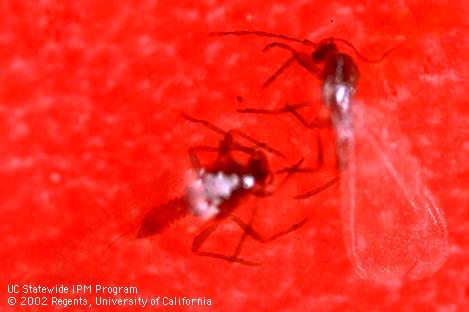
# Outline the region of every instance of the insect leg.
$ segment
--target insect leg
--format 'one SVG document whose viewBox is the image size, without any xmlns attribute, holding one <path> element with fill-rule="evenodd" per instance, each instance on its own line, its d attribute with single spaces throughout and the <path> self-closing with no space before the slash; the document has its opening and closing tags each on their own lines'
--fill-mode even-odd
<svg viewBox="0 0 469 312">
<path fill-rule="evenodd" d="M 313 122 L 309 122 L 297 111 L 301 108 L 306 106 L 310 106 L 310 104 L 301 103 L 299 104 L 291 104 L 287 103 L 283 108 L 270 110 L 268 109 L 246 108 L 236 110 L 240 113 L 263 114 L 267 115 L 268 114 L 272 114 L 274 115 L 279 114 L 283 114 L 287 113 L 292 115 L 305 127 L 311 129 L 326 126 L 326 123 L 321 123 L 318 116 Z"/>
<path fill-rule="evenodd" d="M 300 199 L 305 199 L 315 195 L 319 193 L 338 182 L 339 178 L 340 177 L 335 177 L 324 184 L 312 190 L 302 194 L 298 195 L 297 195 L 293 198 Z"/>
<path fill-rule="evenodd" d="M 285 167 L 274 172 L 277 174 L 284 174 L 282 173 L 290 174 L 296 172 L 300 172 L 300 171 L 304 172 L 303 169 L 300 168 L 301 164 L 304 162 L 304 158 L 301 158 L 299 161 L 292 166 Z"/>
<path fill-rule="evenodd" d="M 274 149 L 266 144 L 255 139 L 249 135 L 241 131 L 236 129 L 232 129 L 228 131 L 225 131 L 211 123 L 210 122 L 192 117 L 182 112 L 181 111 L 180 115 L 187 120 L 195 123 L 199 123 L 212 130 L 224 136 L 224 141 L 221 142 L 227 142 L 224 146 L 229 146 L 229 150 L 234 150 L 243 151 L 251 155 L 254 151 L 252 148 L 246 147 L 238 143 L 233 142 L 232 136 L 237 135 L 250 142 L 254 144 L 259 148 L 263 149 L 270 153 L 274 154 L 283 158 L 286 157 L 279 151 Z"/>
<path fill-rule="evenodd" d="M 306 53 L 296 51 L 295 49 L 284 43 L 278 42 L 272 42 L 264 47 L 263 52 L 265 52 L 275 47 L 287 50 L 291 52 L 292 56 L 263 84 L 263 88 L 265 88 L 271 84 L 285 69 L 292 65 L 294 61 L 298 62 L 301 66 L 310 72 L 311 74 L 316 76 L 319 72 L 319 69 L 313 61 L 310 55 Z"/>
<path fill-rule="evenodd" d="M 231 129 L 228 133 L 233 135 L 237 135 L 252 143 L 259 148 L 264 150 L 270 153 L 278 156 L 284 158 L 286 158 L 284 154 L 277 150 L 271 147 L 267 144 L 256 139 L 255 139 L 249 135 L 239 130 L 235 129 Z M 255 151 L 252 149 L 247 149 L 251 151 L 246 151 L 250 154 Z"/>
<path fill-rule="evenodd" d="M 303 158 L 292 166 L 286 167 L 279 170 L 275 171 L 276 174 L 285 174 L 287 175 L 281 183 L 280 186 L 284 184 L 291 175 L 295 173 L 311 173 L 316 171 L 320 169 L 324 163 L 324 159 L 322 142 L 318 133 L 318 140 L 317 168 L 306 168 L 300 167 L 304 159 Z M 335 176 L 335 178 L 329 181 L 323 185 L 310 191 L 306 193 L 295 196 L 295 198 L 300 199 L 304 199 L 312 196 L 322 191 L 331 186 L 337 182 L 339 178 Z"/>
<path fill-rule="evenodd" d="M 231 215 L 232 220 L 243 230 L 243 234 L 239 241 L 237 246 L 234 252 L 231 257 L 233 259 L 241 259 L 238 256 L 245 241 L 248 236 L 252 237 L 253 239 L 262 243 L 266 243 L 272 241 L 293 231 L 297 229 L 305 224 L 308 218 L 306 218 L 284 230 L 272 236 L 267 238 L 263 236 L 257 231 L 253 229 L 252 224 L 256 212 L 256 208 L 253 209 L 250 220 L 248 224 L 243 221 L 238 217 L 234 215 Z"/>
<path fill-rule="evenodd" d="M 192 246 L 192 252 L 200 256 L 209 257 L 215 258 L 231 262 L 241 263 L 241 264 L 253 266 L 259 265 L 258 263 L 252 262 L 236 256 L 228 256 L 221 254 L 212 252 L 200 251 L 200 249 L 206 240 L 215 230 L 218 226 L 220 222 L 216 222 L 211 225 L 205 229 L 194 238 Z"/>
<path fill-rule="evenodd" d="M 288 176 L 287 177 L 294 173 L 310 173 L 314 172 L 320 168 L 308 168 L 300 167 L 303 162 L 304 162 L 304 158 L 301 158 L 299 161 L 292 166 L 288 166 L 281 169 L 275 171 L 275 174 L 285 174 Z"/>
<path fill-rule="evenodd" d="M 304 173 L 308 172 L 309 173 L 314 171 L 318 169 L 304 168 L 300 167 L 304 160 L 304 158 L 301 158 L 298 162 L 291 166 L 285 167 L 279 170 L 275 171 L 275 174 L 285 174 L 285 176 L 281 182 L 276 186 L 276 190 L 269 190 L 262 189 L 254 192 L 253 195 L 260 197 L 265 197 L 270 196 L 273 194 L 277 192 L 275 191 L 282 188 L 284 184 L 288 181 L 292 174 L 297 173 Z"/>
<path fill-rule="evenodd" d="M 252 108 L 238 109 L 238 112 L 243 113 L 266 114 L 278 114 L 291 113 L 304 127 L 311 129 L 315 129 L 319 127 L 330 126 L 330 123 L 319 123 L 315 121 L 309 124 L 297 110 L 309 104 L 300 104 L 292 105 L 287 103 L 283 108 L 271 110 L 265 109 L 254 109 Z M 324 162 L 324 158 L 323 147 L 319 132 L 317 132 L 317 144 L 318 148 L 317 159 L 317 168 L 302 168 L 300 167 L 302 160 L 290 167 L 286 167 L 275 172 L 277 174 L 286 174 L 288 175 L 282 183 L 283 184 L 292 173 L 312 172 L 320 168 Z M 338 178 L 336 177 L 322 186 L 303 194 L 294 197 L 300 199 L 307 198 L 316 194 L 328 187 L 337 182 Z M 265 194 L 255 194 L 259 196 L 267 196 L 271 194 L 270 192 Z"/>
<path fill-rule="evenodd" d="M 231 217 L 234 222 L 248 235 L 253 238 L 253 239 L 262 243 L 266 243 L 272 241 L 285 235 L 295 230 L 296 230 L 302 226 L 306 223 L 308 219 L 306 218 L 297 223 L 294 224 L 286 229 L 275 234 L 269 237 L 265 237 L 262 235 L 257 231 L 249 224 L 247 224 L 239 218 L 233 215 Z"/>
<path fill-rule="evenodd" d="M 248 235 L 249 234 L 245 231 L 243 231 L 243 234 L 240 239 L 236 248 L 232 255 L 232 257 L 237 257 L 241 251 L 243 245 Z M 255 205 L 251 212 L 250 223 L 248 224 L 252 225 L 253 220 L 254 220 L 257 209 L 257 208 Z M 237 218 L 236 216 L 232 215 L 232 217 Z"/>
<path fill-rule="evenodd" d="M 271 85 L 278 77 L 282 73 L 296 61 L 295 57 L 293 56 L 291 56 L 283 65 L 278 68 L 276 72 L 265 81 L 262 86 L 262 89 L 264 89 Z"/>
<path fill-rule="evenodd" d="M 198 146 L 194 147 L 191 147 L 188 152 L 189 156 L 193 169 L 198 170 L 202 167 L 197 153 L 201 151 L 210 152 L 219 152 L 219 149 L 214 147 L 206 146 Z"/>
</svg>

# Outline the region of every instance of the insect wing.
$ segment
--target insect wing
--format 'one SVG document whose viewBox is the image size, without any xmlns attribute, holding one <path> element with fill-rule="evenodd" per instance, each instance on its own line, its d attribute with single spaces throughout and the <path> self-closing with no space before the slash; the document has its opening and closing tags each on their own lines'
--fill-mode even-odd
<svg viewBox="0 0 469 312">
<path fill-rule="evenodd" d="M 387 280 L 397 278 L 421 279 L 437 271 L 445 262 L 447 255 L 447 231 L 443 213 L 437 205 L 433 197 L 420 178 L 420 166 L 416 158 L 411 155 L 408 139 L 398 131 L 396 126 L 391 126 L 383 114 L 360 103 L 354 103 L 354 134 L 343 152 L 347 153 L 348 165 L 343 170 L 341 178 L 342 196 L 342 211 L 345 240 L 348 254 L 358 274 L 363 278 L 377 280 Z"/>
</svg>

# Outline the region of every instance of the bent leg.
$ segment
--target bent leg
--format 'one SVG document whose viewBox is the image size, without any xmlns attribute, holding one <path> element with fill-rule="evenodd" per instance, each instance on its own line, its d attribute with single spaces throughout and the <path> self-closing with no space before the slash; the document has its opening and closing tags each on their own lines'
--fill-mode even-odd
<svg viewBox="0 0 469 312">
<path fill-rule="evenodd" d="M 215 230 L 218 226 L 219 222 L 216 222 L 204 230 L 195 237 L 193 241 L 192 248 L 192 252 L 200 256 L 214 258 L 246 265 L 255 266 L 259 265 L 258 263 L 252 262 L 236 256 L 238 255 L 236 253 L 231 256 L 227 256 L 223 254 L 213 252 L 199 251 L 203 244 L 206 240 Z M 236 248 L 240 250 L 240 247 Z"/>
<path fill-rule="evenodd" d="M 273 235 L 269 237 L 265 237 L 262 235 L 257 231 L 249 224 L 247 224 L 239 218 L 233 215 L 232 219 L 236 224 L 242 228 L 244 232 L 255 240 L 260 242 L 262 243 L 266 243 L 272 241 L 285 235 L 291 232 L 296 230 L 302 226 L 306 223 L 308 219 L 306 218 L 297 223 L 294 224 L 288 228 Z"/>
</svg>

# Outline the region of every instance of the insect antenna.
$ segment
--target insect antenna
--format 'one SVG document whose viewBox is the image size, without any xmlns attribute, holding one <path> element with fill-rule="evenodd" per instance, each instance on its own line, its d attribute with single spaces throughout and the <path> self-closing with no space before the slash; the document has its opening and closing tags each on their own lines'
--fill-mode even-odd
<svg viewBox="0 0 469 312">
<path fill-rule="evenodd" d="M 302 44 L 308 46 L 316 47 L 318 45 L 317 44 L 307 39 L 300 39 L 288 36 L 282 34 L 278 34 L 269 32 L 261 31 L 256 31 L 243 30 L 239 31 L 228 31 L 210 32 L 209 35 L 212 36 L 227 36 L 231 35 L 236 36 L 242 36 L 253 35 L 263 37 L 277 38 L 285 40 Z"/>
<path fill-rule="evenodd" d="M 281 34 L 274 33 L 262 31 L 255 31 L 243 30 L 241 31 L 228 31 L 210 32 L 209 35 L 212 36 L 227 36 L 231 35 L 236 36 L 242 36 L 253 35 L 263 37 L 276 38 L 285 40 L 301 44 L 306 46 L 315 47 L 320 46 L 322 43 L 315 43 L 307 39 L 300 39 Z M 340 38 L 331 37 L 322 41 L 323 42 L 331 41 L 340 42 L 344 44 L 353 50 L 356 55 L 364 61 L 370 63 L 377 63 L 381 61 L 404 44 L 404 41 L 396 46 L 391 48 L 385 52 L 377 58 L 369 58 L 365 56 L 350 42 L 344 39 Z"/>
<path fill-rule="evenodd" d="M 377 63 L 381 61 L 387 57 L 390 54 L 401 47 L 405 42 L 406 41 L 404 41 L 397 45 L 391 48 L 386 51 L 380 56 L 377 58 L 369 58 L 365 56 L 361 53 L 358 50 L 352 43 L 344 39 L 340 38 L 336 38 L 333 37 L 325 40 L 329 40 L 337 42 L 340 42 L 344 44 L 353 50 L 356 55 L 364 61 L 370 63 Z"/>
</svg>

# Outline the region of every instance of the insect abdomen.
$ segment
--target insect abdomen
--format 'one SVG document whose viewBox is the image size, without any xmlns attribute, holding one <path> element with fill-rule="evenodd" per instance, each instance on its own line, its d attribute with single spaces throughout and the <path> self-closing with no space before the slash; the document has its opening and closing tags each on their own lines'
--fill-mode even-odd
<svg viewBox="0 0 469 312">
<path fill-rule="evenodd" d="M 166 203 L 158 206 L 151 209 L 145 216 L 142 221 L 139 229 L 137 234 L 137 238 L 142 238 L 162 233 L 166 228 L 176 221 L 183 217 L 189 213 L 188 207 L 186 201 L 182 198 L 176 198 Z"/>
</svg>

